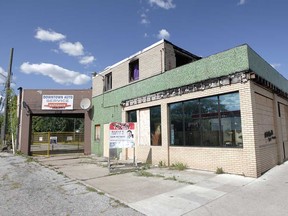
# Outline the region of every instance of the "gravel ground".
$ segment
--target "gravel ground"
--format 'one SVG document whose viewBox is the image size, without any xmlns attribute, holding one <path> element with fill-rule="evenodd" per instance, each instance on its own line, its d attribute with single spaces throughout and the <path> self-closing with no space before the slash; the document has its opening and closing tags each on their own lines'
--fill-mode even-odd
<svg viewBox="0 0 288 216">
<path fill-rule="evenodd" d="M 48 215 L 66 216 L 79 215 L 91 216 L 98 215 L 123 215 L 127 216 L 142 215 L 142 214 L 111 198 L 99 193 L 93 188 L 87 187 L 76 181 L 70 179 L 62 174 L 44 167 L 29 158 L 21 156 L 17 156 L 7 153 L 0 153 L 0 216 L 21 215 L 21 216 Z"/>
</svg>

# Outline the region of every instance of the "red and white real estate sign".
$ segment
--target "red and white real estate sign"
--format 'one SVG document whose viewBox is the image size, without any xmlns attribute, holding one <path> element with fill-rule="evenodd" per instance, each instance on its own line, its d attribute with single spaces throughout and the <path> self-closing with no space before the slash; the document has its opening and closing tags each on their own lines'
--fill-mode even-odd
<svg viewBox="0 0 288 216">
<path fill-rule="evenodd" d="M 131 148 L 135 146 L 135 124 L 132 122 L 121 123 L 117 122 L 112 122 L 114 123 L 110 123 L 109 128 L 109 147 L 110 149 L 117 148 Z"/>
</svg>

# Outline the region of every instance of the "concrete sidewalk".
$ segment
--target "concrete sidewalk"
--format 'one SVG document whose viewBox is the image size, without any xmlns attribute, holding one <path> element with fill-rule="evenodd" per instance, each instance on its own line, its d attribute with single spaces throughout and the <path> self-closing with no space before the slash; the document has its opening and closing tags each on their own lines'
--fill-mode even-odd
<svg viewBox="0 0 288 216">
<path fill-rule="evenodd" d="M 94 157 L 85 156 L 57 156 L 59 157 L 41 158 L 37 158 L 40 163 L 48 167 L 63 173 L 70 178 L 78 180 L 87 185 L 91 186 L 124 203 L 138 211 L 146 215 L 229 215 L 285 215 L 288 211 L 288 202 L 286 198 L 288 193 L 288 163 L 276 167 L 271 170 L 261 177 L 257 179 L 234 175 L 225 174 L 217 175 L 211 172 L 198 171 L 188 169 L 183 171 L 171 170 L 167 168 L 153 168 L 139 172 L 130 172 L 121 174 L 109 175 L 108 168 L 101 166 L 106 163 L 103 159 Z"/>
</svg>

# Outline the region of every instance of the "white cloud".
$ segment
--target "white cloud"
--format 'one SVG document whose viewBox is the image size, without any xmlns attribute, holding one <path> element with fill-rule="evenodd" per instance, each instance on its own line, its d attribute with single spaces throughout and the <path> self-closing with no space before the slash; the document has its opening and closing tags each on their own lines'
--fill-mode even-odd
<svg viewBox="0 0 288 216">
<path fill-rule="evenodd" d="M 240 0 L 237 5 L 244 5 L 246 2 L 246 0 Z"/>
<path fill-rule="evenodd" d="M 28 63 L 30 62 L 25 62 L 20 66 L 20 70 L 24 73 L 29 74 L 36 74 L 50 77 L 52 79 L 57 83 L 67 85 L 73 84 L 76 85 L 81 85 L 86 83 L 90 81 L 90 77 L 84 74 L 66 69 L 61 67 L 57 65 L 47 63 L 33 64 Z"/>
<path fill-rule="evenodd" d="M 79 42 L 72 43 L 70 42 L 61 42 L 59 45 L 59 49 L 60 49 L 65 53 L 71 56 L 80 56 L 84 54 L 84 49 L 83 45 Z"/>
<path fill-rule="evenodd" d="M 85 56 L 83 57 L 79 60 L 80 65 L 81 64 L 86 65 L 92 63 L 95 59 L 95 57 L 93 56 Z"/>
<path fill-rule="evenodd" d="M 160 30 L 157 36 L 159 39 L 169 39 L 170 37 L 170 33 L 165 29 L 161 29 L 163 30 Z"/>
<path fill-rule="evenodd" d="M 281 65 L 280 63 L 275 63 L 270 65 L 272 66 L 272 67 L 276 69 L 282 66 Z"/>
<path fill-rule="evenodd" d="M 45 30 L 41 28 L 38 28 L 36 31 L 36 35 L 34 37 L 37 39 L 44 41 L 58 41 L 62 40 L 66 38 L 66 36 L 60 33 L 58 33 L 52 30 Z"/>
<path fill-rule="evenodd" d="M 149 24 L 150 22 L 147 17 L 147 15 L 143 13 L 142 15 L 141 13 L 141 24 Z"/>
<path fill-rule="evenodd" d="M 175 6 L 177 5 L 173 4 L 173 0 L 149 0 L 150 5 L 153 5 L 154 4 L 160 7 L 160 8 L 167 9 L 167 10 L 173 8 L 177 7 Z"/>
</svg>

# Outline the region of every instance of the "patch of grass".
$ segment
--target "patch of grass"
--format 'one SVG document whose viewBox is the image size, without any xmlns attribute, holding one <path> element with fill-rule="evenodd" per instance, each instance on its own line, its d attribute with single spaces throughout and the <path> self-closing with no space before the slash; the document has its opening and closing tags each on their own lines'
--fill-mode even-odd
<svg viewBox="0 0 288 216">
<path fill-rule="evenodd" d="M 166 162 L 160 161 L 159 160 L 158 167 L 163 168 L 167 167 Z"/>
<path fill-rule="evenodd" d="M 31 162 L 35 162 L 34 158 L 32 157 L 27 157 L 26 162 L 30 163 Z"/>
<path fill-rule="evenodd" d="M 187 169 L 188 168 L 186 164 L 184 164 L 181 162 L 176 162 L 175 164 L 173 163 L 170 168 L 170 169 L 177 170 L 181 171 Z"/>
<path fill-rule="evenodd" d="M 151 168 L 151 165 L 146 163 L 147 164 L 142 164 L 144 165 L 140 168 L 143 170 L 146 170 Z"/>
<path fill-rule="evenodd" d="M 195 183 L 187 181 L 181 180 L 177 181 L 180 183 L 191 184 L 189 185 L 194 185 Z"/>
<path fill-rule="evenodd" d="M 19 150 L 18 149 L 15 153 L 15 154 L 20 156 L 25 155 Z"/>
<path fill-rule="evenodd" d="M 164 180 L 168 180 L 177 181 L 177 179 L 173 174 L 173 176 L 165 178 Z"/>
<path fill-rule="evenodd" d="M 17 182 L 13 182 L 11 185 L 11 189 L 16 189 L 21 188 L 22 184 L 21 186 L 21 183 Z"/>
<path fill-rule="evenodd" d="M 111 206 L 115 208 L 120 207 L 128 207 L 128 206 L 118 200 L 116 200 L 111 198 L 109 203 L 110 203 Z"/>
<path fill-rule="evenodd" d="M 136 174 L 139 176 L 149 177 L 153 177 L 154 175 L 151 173 L 144 170 L 139 170 L 141 171 L 137 171 Z"/>
<path fill-rule="evenodd" d="M 86 190 L 90 192 L 98 192 L 95 188 L 87 186 L 86 185 Z"/>
<path fill-rule="evenodd" d="M 216 172 L 214 173 L 219 174 L 224 174 L 225 173 L 222 167 L 217 167 Z"/>
<path fill-rule="evenodd" d="M 100 191 L 97 191 L 97 194 L 101 195 L 105 195 L 105 193 Z"/>
<path fill-rule="evenodd" d="M 140 170 L 136 172 L 137 177 L 138 176 L 149 177 L 159 177 L 160 178 L 165 177 L 159 174 L 155 174 L 157 175 L 151 173 L 144 170 Z"/>
</svg>

